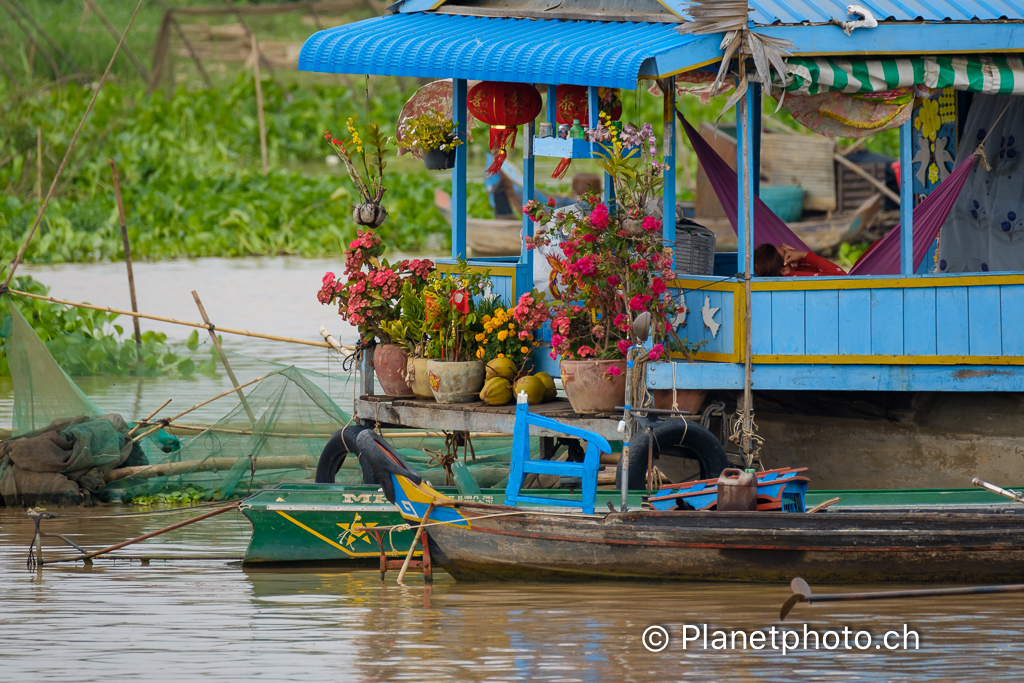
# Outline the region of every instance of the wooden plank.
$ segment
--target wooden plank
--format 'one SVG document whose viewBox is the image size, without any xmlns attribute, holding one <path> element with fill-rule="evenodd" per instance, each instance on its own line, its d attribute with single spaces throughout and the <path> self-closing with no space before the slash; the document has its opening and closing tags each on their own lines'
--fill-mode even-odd
<svg viewBox="0 0 1024 683">
<path fill-rule="evenodd" d="M 803 354 L 805 347 L 805 293 L 800 291 L 792 292 L 772 292 L 772 340 L 773 354 Z"/>
<path fill-rule="evenodd" d="M 871 353 L 871 325 L 870 290 L 840 290 L 839 295 L 839 353 L 846 355 L 867 355 Z"/>
<path fill-rule="evenodd" d="M 1024 286 L 1014 286 L 1000 286 L 1001 310 L 1002 355 L 1013 356 L 1024 356 Z"/>
<path fill-rule="evenodd" d="M 772 354 L 772 309 L 771 304 L 772 292 L 752 292 L 751 297 L 752 314 L 751 341 L 753 354 Z"/>
<path fill-rule="evenodd" d="M 728 316 L 723 305 L 723 292 L 706 292 L 705 296 L 711 309 L 720 309 L 711 316 L 713 321 L 721 324 L 717 330 L 717 334 L 713 336 L 710 329 L 705 329 L 705 338 L 709 341 L 700 351 L 714 353 L 730 353 L 732 349 L 732 343 L 725 344 L 726 338 L 732 334 L 733 321 L 731 315 L 731 307 Z M 698 315 L 701 319 L 703 326 L 703 315 L 697 310 Z"/>
<path fill-rule="evenodd" d="M 462 431 L 513 434 L 515 421 L 514 406 L 490 407 L 482 404 L 442 405 L 427 401 L 399 400 L 392 402 L 373 401 L 362 398 L 356 400 L 355 416 L 367 424 L 379 424 L 439 431 Z M 593 431 L 610 440 L 622 439 L 616 428 L 620 417 L 581 416 L 573 412 L 562 412 L 567 401 L 556 401 L 545 410 L 545 404 L 532 408 L 537 413 L 555 417 L 550 411 L 557 411 L 557 418 L 577 427 Z M 559 436 L 559 432 L 531 427 L 531 436 Z"/>
<path fill-rule="evenodd" d="M 839 291 L 811 291 L 805 294 L 806 316 L 806 329 L 805 333 L 806 345 L 806 354 L 838 354 L 839 342 Z"/>
<path fill-rule="evenodd" d="M 904 290 L 904 353 L 908 355 L 937 355 L 936 306 L 936 294 L 934 289 L 915 288 Z"/>
<path fill-rule="evenodd" d="M 877 355 L 903 355 L 903 290 L 882 289 L 878 290 L 869 290 L 871 297 L 871 353 Z"/>
<path fill-rule="evenodd" d="M 1001 339 L 1001 322 L 1000 288 L 995 286 L 974 286 L 968 288 L 968 326 L 970 355 L 1000 355 L 1002 350 Z"/>
<path fill-rule="evenodd" d="M 967 287 L 942 287 L 936 289 L 936 315 L 937 337 L 936 352 L 941 355 L 955 355 L 964 356 L 969 354 L 970 350 L 968 327 L 968 304 Z"/>
<path fill-rule="evenodd" d="M 981 365 L 968 367 L 915 365 L 909 366 L 860 365 L 767 365 L 756 364 L 753 369 L 754 386 L 759 390 L 828 390 L 873 391 L 1024 392 L 1024 366 Z M 708 363 L 689 364 L 678 363 L 676 381 L 679 388 L 718 390 L 740 390 L 743 386 L 743 368 L 742 364 Z M 670 389 L 672 382 L 671 367 L 652 367 L 648 377 L 648 387 L 654 389 Z"/>
</svg>

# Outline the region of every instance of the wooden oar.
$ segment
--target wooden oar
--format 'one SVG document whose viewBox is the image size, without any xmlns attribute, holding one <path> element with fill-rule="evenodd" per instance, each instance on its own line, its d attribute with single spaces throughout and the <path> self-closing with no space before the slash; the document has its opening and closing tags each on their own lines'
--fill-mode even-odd
<svg viewBox="0 0 1024 683">
<path fill-rule="evenodd" d="M 1007 490 L 979 479 L 980 478 L 972 478 L 972 484 L 977 487 L 982 488 L 998 495 L 1004 496 L 1019 503 L 1024 503 L 1024 494 L 1015 491 Z"/>
<path fill-rule="evenodd" d="M 804 602 L 811 604 L 821 602 L 898 599 L 957 595 L 1005 593 L 1024 592 L 1024 584 L 1012 584 L 954 588 L 940 588 L 909 590 L 866 592 L 857 592 L 813 595 L 806 581 L 796 576 L 791 582 L 791 587 L 794 593 L 780 608 L 780 620 L 784 620 L 797 603 Z"/>
</svg>

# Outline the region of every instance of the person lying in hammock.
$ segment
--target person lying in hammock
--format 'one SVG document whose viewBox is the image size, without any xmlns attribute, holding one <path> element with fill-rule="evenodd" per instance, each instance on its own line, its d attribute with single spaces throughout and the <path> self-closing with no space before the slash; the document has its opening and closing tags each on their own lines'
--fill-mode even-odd
<svg viewBox="0 0 1024 683">
<path fill-rule="evenodd" d="M 754 252 L 754 271 L 757 276 L 766 277 L 793 276 L 839 276 L 848 275 L 845 271 L 827 260 L 811 252 L 801 251 L 784 244 L 781 248 L 771 244 L 766 243 L 757 247 Z"/>
</svg>

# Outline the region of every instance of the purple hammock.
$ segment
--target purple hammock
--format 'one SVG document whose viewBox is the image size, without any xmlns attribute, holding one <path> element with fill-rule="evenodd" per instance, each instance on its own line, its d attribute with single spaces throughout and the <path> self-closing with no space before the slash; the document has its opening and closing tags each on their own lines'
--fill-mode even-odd
<svg viewBox="0 0 1024 683">
<path fill-rule="evenodd" d="M 939 232 L 958 196 L 974 163 L 976 156 L 972 154 L 961 164 L 913 210 L 914 229 L 913 242 L 915 272 L 920 265 Z M 677 110 L 677 115 L 698 158 L 734 230 L 737 231 L 738 201 L 738 175 L 700 135 Z M 851 268 L 850 275 L 900 274 L 900 226 L 896 226 Z M 767 243 L 779 246 L 787 244 L 805 251 L 811 251 L 806 245 L 759 197 L 754 195 L 754 247 Z"/>
</svg>

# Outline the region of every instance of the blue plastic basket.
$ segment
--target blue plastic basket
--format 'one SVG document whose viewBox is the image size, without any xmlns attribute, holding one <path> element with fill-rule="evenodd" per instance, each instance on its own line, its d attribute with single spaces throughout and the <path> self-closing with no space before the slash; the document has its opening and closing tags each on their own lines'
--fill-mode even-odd
<svg viewBox="0 0 1024 683">
<path fill-rule="evenodd" d="M 802 213 L 802 204 L 805 192 L 801 186 L 761 186 L 759 194 L 760 199 L 782 220 L 787 223 L 798 220 Z"/>
</svg>

